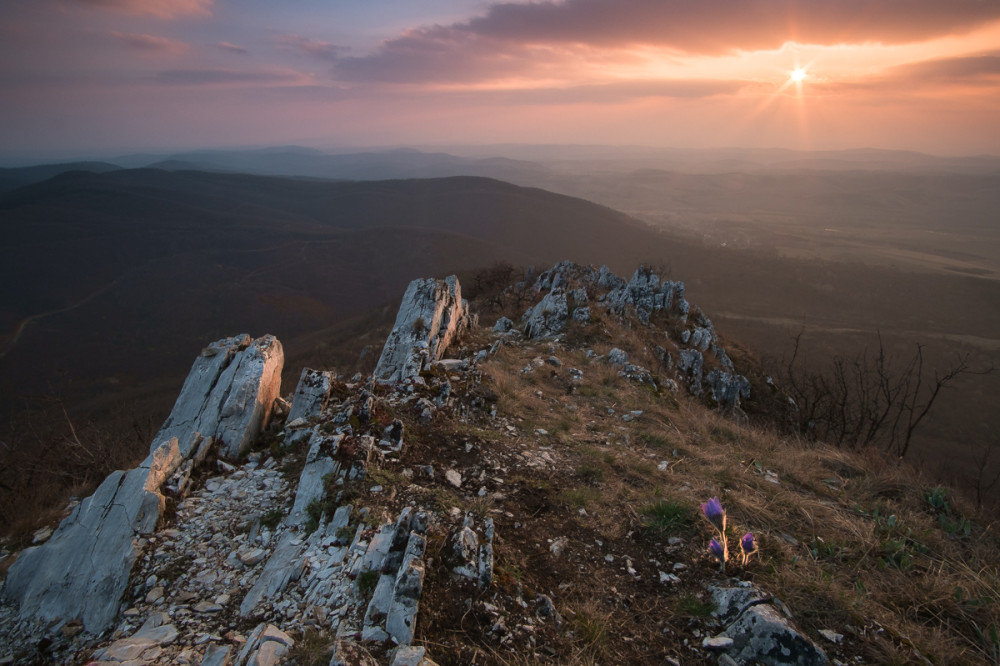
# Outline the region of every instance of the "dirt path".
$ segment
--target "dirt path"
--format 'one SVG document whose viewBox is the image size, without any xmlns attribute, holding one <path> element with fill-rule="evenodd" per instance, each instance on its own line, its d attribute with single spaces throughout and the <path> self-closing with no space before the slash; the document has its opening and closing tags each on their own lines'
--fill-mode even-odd
<svg viewBox="0 0 1000 666">
<path fill-rule="evenodd" d="M 4 358 L 14 347 L 29 324 L 49 316 L 68 312 L 83 306 L 102 294 L 106 292 L 118 283 L 120 278 L 116 278 L 115 280 L 95 291 L 76 303 L 65 307 L 40 313 L 27 317 L 20 322 L 10 340 L 0 354 L 0 359 Z"/>
</svg>

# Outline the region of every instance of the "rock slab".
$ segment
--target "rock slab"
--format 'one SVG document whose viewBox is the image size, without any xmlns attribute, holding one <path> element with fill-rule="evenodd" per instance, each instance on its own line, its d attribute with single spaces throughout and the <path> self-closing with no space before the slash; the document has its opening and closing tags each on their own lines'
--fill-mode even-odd
<svg viewBox="0 0 1000 666">
<path fill-rule="evenodd" d="M 193 365 L 170 414 L 153 441 L 154 445 L 176 436 L 184 458 L 191 457 L 195 447 L 201 440 L 209 437 L 222 442 L 221 452 L 233 459 L 247 450 L 253 437 L 266 425 L 274 402 L 280 392 L 280 377 L 284 359 L 282 344 L 273 336 L 267 335 L 255 340 L 246 334 L 216 341 L 204 349 Z"/>
<path fill-rule="evenodd" d="M 387 339 L 374 373 L 376 380 L 383 383 L 402 383 L 417 376 L 426 363 L 439 360 L 447 348 L 469 325 L 468 305 L 461 297 L 461 289 L 456 276 L 450 276 L 442 280 L 430 278 L 413 280 L 405 292 L 393 329 Z"/>
</svg>

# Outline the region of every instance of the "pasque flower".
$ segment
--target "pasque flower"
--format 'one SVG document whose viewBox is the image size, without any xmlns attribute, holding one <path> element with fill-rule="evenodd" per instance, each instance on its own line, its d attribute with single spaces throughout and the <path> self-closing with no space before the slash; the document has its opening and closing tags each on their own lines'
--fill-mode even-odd
<svg viewBox="0 0 1000 666">
<path fill-rule="evenodd" d="M 709 545 L 709 552 L 724 566 L 727 556 L 727 548 L 721 543 L 717 539 L 713 538 Z"/>
<path fill-rule="evenodd" d="M 709 521 L 719 532 L 724 539 L 726 524 L 726 514 L 718 497 L 713 497 L 707 502 L 701 504 L 701 509 L 704 515 Z"/>
<path fill-rule="evenodd" d="M 743 565 L 747 564 L 751 555 L 757 552 L 758 548 L 754 536 L 751 532 L 747 532 L 740 540 L 741 551 L 741 556 Z"/>
</svg>

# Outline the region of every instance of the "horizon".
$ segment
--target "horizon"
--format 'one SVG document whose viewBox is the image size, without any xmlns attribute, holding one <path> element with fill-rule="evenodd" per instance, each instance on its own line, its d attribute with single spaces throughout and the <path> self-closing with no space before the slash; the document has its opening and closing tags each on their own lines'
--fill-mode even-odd
<svg viewBox="0 0 1000 666">
<path fill-rule="evenodd" d="M 277 7 L 261 0 L 43 0 L 7 3 L 0 12 L 0 157 L 4 162 L 60 160 L 78 156 L 244 149 L 249 146 L 299 145 L 344 151 L 440 146 L 557 145 L 639 146 L 672 149 L 906 150 L 942 157 L 1000 155 L 995 119 L 1000 112 L 1000 5 L 964 0 L 946 4 L 914 0 L 901 12 L 896 4 L 850 0 L 833 5 L 811 0 L 756 1 L 724 0 L 714 3 L 589 0 L 538 3 L 434 0 L 417 6 L 398 0 L 364 3 L 309 1 Z"/>
<path fill-rule="evenodd" d="M 330 156 L 371 155 L 388 155 L 398 152 L 411 152 L 427 155 L 442 154 L 473 159 L 501 158 L 542 162 L 556 158 L 552 155 L 545 157 L 513 157 L 502 152 L 535 151 L 585 150 L 610 152 L 620 151 L 624 159 L 629 151 L 642 151 L 642 157 L 709 155 L 713 153 L 784 154 L 790 158 L 814 159 L 858 156 L 862 153 L 864 157 L 899 155 L 937 160 L 1000 160 L 1000 153 L 963 153 L 945 154 L 906 149 L 891 149 L 868 146 L 839 149 L 801 149 L 778 146 L 721 146 L 709 148 L 682 148 L 674 146 L 655 146 L 632 144 L 565 143 L 561 144 L 529 143 L 512 143 L 495 144 L 412 145 L 408 144 L 385 145 L 331 146 L 318 147 L 301 144 L 270 144 L 223 146 L 198 146 L 173 148 L 161 147 L 138 148 L 128 151 L 101 150 L 87 151 L 57 150 L 18 154 L 0 154 L 0 167 L 13 169 L 84 162 L 103 162 L 115 165 L 115 160 L 126 161 L 142 158 L 157 160 L 194 155 L 228 154 L 233 155 L 289 151 L 308 151 Z M 128 166 L 124 168 L 150 168 Z"/>
</svg>

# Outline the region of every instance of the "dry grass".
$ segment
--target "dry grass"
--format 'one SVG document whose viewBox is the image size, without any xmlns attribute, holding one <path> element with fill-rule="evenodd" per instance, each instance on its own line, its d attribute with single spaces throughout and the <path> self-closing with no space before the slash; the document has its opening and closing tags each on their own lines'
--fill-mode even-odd
<svg viewBox="0 0 1000 666">
<path fill-rule="evenodd" d="M 998 663 L 993 634 L 1000 625 L 1000 544 L 994 517 L 977 512 L 954 492 L 944 491 L 948 511 L 933 507 L 928 498 L 935 488 L 910 467 L 874 453 L 854 454 L 783 435 L 764 425 L 735 421 L 707 409 L 699 400 L 655 392 L 621 379 L 615 369 L 583 354 L 583 348 L 555 348 L 563 368 L 541 365 L 528 374 L 520 372 L 534 357 L 548 357 L 548 344 L 530 348 L 506 347 L 485 370 L 500 397 L 501 412 L 518 420 L 526 434 L 539 427 L 556 434 L 540 442 L 556 451 L 568 471 L 553 490 L 557 503 L 572 514 L 587 512 L 575 524 L 611 541 L 624 538 L 643 522 L 643 508 L 666 497 L 692 506 L 715 494 L 723 500 L 736 538 L 745 530 L 756 534 L 762 551 L 743 574 L 784 600 L 808 634 L 827 628 L 846 634 L 863 660 L 880 663 Z M 648 331 L 601 322 L 608 341 L 598 340 L 592 350 L 603 355 L 616 346 L 629 352 L 632 362 L 655 368 Z M 582 614 L 575 631 L 593 638 L 577 656 L 606 661 L 621 645 L 601 647 L 599 627 L 614 623 L 612 608 L 598 606 Z M 585 378 L 576 386 L 568 380 L 568 367 L 580 368 Z M 626 423 L 621 416 L 633 410 L 642 410 L 640 418 Z M 667 472 L 657 469 L 659 461 L 669 461 Z"/>
</svg>

